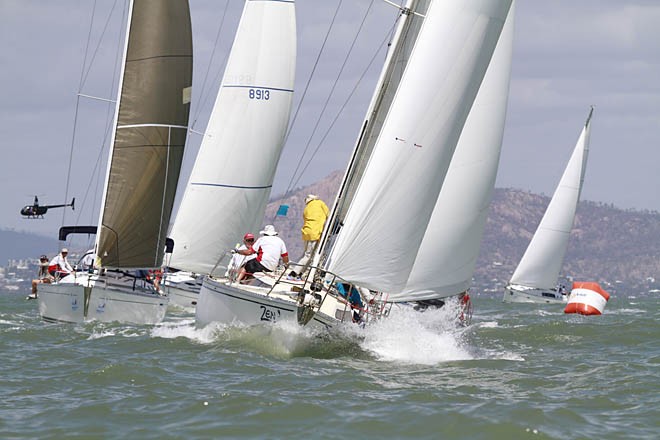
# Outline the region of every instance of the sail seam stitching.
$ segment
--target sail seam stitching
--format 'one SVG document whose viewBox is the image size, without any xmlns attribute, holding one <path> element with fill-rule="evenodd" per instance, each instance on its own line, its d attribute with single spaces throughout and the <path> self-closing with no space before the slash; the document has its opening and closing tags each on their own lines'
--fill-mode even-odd
<svg viewBox="0 0 660 440">
<path fill-rule="evenodd" d="M 247 189 L 267 189 L 272 187 L 272 185 L 262 186 L 243 186 L 239 185 L 219 184 L 209 183 L 195 182 L 191 182 L 190 185 L 201 186 L 207 186 L 224 187 L 228 188 Z"/>
</svg>

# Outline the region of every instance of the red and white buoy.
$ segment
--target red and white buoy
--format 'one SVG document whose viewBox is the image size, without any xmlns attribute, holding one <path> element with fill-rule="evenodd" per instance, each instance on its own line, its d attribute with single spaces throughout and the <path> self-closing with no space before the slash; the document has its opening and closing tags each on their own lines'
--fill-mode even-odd
<svg viewBox="0 0 660 440">
<path fill-rule="evenodd" d="M 568 299 L 568 303 L 564 311 L 567 314 L 575 313 L 585 315 L 601 315 L 603 312 L 610 295 L 600 287 L 599 283 L 593 282 L 574 282 L 572 288 L 570 295 Z"/>
</svg>

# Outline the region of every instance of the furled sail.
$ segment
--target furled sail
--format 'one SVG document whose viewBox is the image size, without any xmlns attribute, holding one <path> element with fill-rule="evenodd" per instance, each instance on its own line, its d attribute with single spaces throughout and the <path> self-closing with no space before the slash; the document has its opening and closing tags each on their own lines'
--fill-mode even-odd
<svg viewBox="0 0 660 440">
<path fill-rule="evenodd" d="M 134 0 L 129 14 L 123 74 L 117 105 L 116 127 L 114 133 L 97 239 L 97 252 L 103 266 L 121 268 L 144 268 L 161 266 L 167 232 L 182 160 L 187 130 L 192 74 L 192 36 L 188 0 Z"/>
<path fill-rule="evenodd" d="M 556 286 L 568 243 L 584 179 L 589 148 L 590 132 L 590 123 L 593 111 L 592 107 L 566 168 L 544 215 L 509 283 L 543 289 L 550 289 Z"/>
<path fill-rule="evenodd" d="M 261 223 L 282 149 L 291 111 L 296 59 L 295 6 L 292 1 L 250 1 L 246 2 L 216 101 L 171 233 L 175 244 L 170 266 L 209 275 L 218 262 L 217 272 L 223 272 L 228 260 L 222 258 L 246 232 L 256 232 Z"/>
<path fill-rule="evenodd" d="M 498 168 L 508 99 L 513 42 L 514 13 L 515 1 L 511 7 L 491 61 L 465 124 L 428 226 L 419 250 L 405 290 L 397 294 L 390 294 L 389 299 L 395 301 L 409 301 L 434 299 L 455 295 L 466 291 L 470 285 L 479 251 Z"/>
<path fill-rule="evenodd" d="M 367 166 L 329 259 L 329 270 L 350 281 L 368 288 L 396 293 L 404 289 L 433 210 L 464 124 L 491 58 L 512 1 L 471 0 L 458 2 L 435 1 L 430 4 L 413 50 Z"/>
</svg>

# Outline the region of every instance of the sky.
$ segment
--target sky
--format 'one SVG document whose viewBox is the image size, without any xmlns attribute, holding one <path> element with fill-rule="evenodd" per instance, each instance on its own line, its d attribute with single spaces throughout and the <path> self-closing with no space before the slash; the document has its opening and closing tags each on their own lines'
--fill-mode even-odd
<svg viewBox="0 0 660 440">
<path fill-rule="evenodd" d="M 511 85 L 502 152 L 496 185 L 552 195 L 577 140 L 591 105 L 596 106 L 592 122 L 591 147 L 582 199 L 606 203 L 625 209 L 660 209 L 660 2 L 636 0 L 517 0 Z M 4 189 L 0 204 L 0 228 L 32 232 L 55 237 L 61 224 L 97 224 L 107 154 L 106 127 L 115 105 L 76 96 L 80 93 L 112 100 L 116 98 L 115 73 L 125 0 L 97 0 L 97 16 L 90 34 L 93 0 L 0 0 L 0 83 L 5 84 L 0 101 L 0 139 L 3 157 L 0 163 L 0 186 Z M 319 180 L 335 170 L 345 168 L 385 55 L 382 43 L 386 41 L 397 10 L 382 0 L 297 0 L 298 51 L 293 123 L 273 186 L 274 196 Z M 194 69 L 191 123 L 196 131 L 203 133 L 217 92 L 222 70 L 242 10 L 243 0 L 190 0 L 193 31 Z M 37 194 L 41 204 L 56 204 L 76 198 L 76 210 L 50 210 L 45 219 L 29 220 L 20 217 L 19 209 L 30 203 Z M 190 134 L 179 186 L 185 185 L 200 141 L 200 135 Z M 99 51 L 88 50 L 83 87 L 81 75 L 87 42 Z M 99 38 L 107 15 L 111 18 L 103 39 Z M 318 150 L 307 167 L 311 151 Z M 362 31 L 355 37 L 365 15 Z M 339 4 L 333 27 L 329 28 Z M 335 93 L 328 97 L 336 81 Z M 354 41 L 353 51 L 345 57 Z"/>
</svg>

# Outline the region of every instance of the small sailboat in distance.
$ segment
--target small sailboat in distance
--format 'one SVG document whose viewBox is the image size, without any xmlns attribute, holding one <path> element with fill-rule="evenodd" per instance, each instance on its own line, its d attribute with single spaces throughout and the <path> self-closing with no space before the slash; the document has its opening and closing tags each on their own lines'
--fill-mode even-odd
<svg viewBox="0 0 660 440">
<path fill-rule="evenodd" d="M 141 275 L 149 270 L 161 268 L 166 245 L 166 237 L 181 165 L 188 126 L 192 77 L 192 35 L 188 0 L 134 0 L 129 3 L 125 48 L 108 166 L 95 245 L 97 258 L 95 270 L 70 274 L 49 284 L 41 284 L 38 291 L 39 311 L 43 319 L 51 321 L 80 322 L 95 320 L 107 322 L 114 321 L 141 324 L 156 324 L 164 318 L 169 299 Z M 91 230 L 84 228 L 61 228 L 65 230 Z"/>
<path fill-rule="evenodd" d="M 503 302 L 560 303 L 565 303 L 568 295 L 557 285 L 561 268 L 563 263 L 584 180 L 588 154 L 593 107 L 591 107 L 586 121 L 570 159 L 545 213 L 522 258 L 505 289 Z"/>
</svg>

